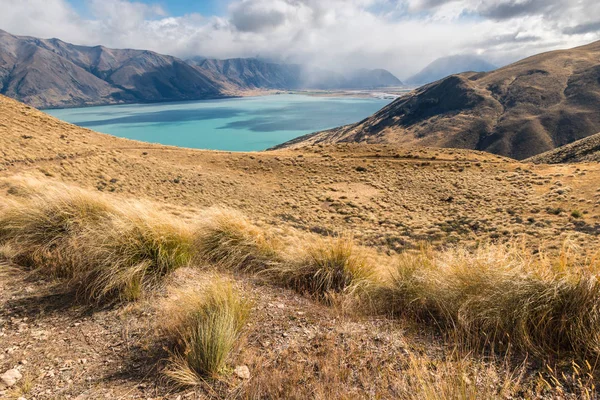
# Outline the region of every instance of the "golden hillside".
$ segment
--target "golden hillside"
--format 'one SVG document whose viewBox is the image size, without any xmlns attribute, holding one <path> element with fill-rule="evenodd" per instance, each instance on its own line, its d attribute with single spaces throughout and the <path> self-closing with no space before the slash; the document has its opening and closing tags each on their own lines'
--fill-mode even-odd
<svg viewBox="0 0 600 400">
<path fill-rule="evenodd" d="M 437 399 L 594 397 L 597 375 L 593 360 L 600 354 L 597 267 L 593 259 L 598 243 L 600 169 L 597 164 L 537 165 L 467 150 L 394 147 L 390 145 L 334 145 L 255 153 L 234 153 L 183 149 L 119 139 L 70 125 L 8 98 L 0 97 L 0 338 L 3 344 L 0 372 L 17 371 L 21 377 L 0 391 L 6 398 L 251 398 L 376 398 Z"/>
</svg>

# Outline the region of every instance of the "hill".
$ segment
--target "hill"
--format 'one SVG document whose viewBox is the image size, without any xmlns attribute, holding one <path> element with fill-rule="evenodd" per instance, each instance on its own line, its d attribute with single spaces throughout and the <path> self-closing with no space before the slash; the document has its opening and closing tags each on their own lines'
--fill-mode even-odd
<svg viewBox="0 0 600 400">
<path fill-rule="evenodd" d="M 422 399 L 434 392 L 442 398 L 562 398 L 584 398 L 596 388 L 600 378 L 593 367 L 572 367 L 572 360 L 598 355 L 598 266 L 585 260 L 598 249 L 600 204 L 597 198 L 598 164 L 537 165 L 470 150 L 402 147 L 382 144 L 335 144 L 257 153 L 238 153 L 185 149 L 120 139 L 65 123 L 31 107 L 0 95 L 0 334 L 4 350 L 0 362 L 0 398 L 298 398 L 378 398 Z"/>
<path fill-rule="evenodd" d="M 407 79 L 405 83 L 412 85 L 422 85 L 437 81 L 448 76 L 469 71 L 476 72 L 488 72 L 496 69 L 497 67 L 477 56 L 473 55 L 455 55 L 453 56 L 443 57 L 435 60 L 418 73 Z"/>
<path fill-rule="evenodd" d="M 142 50 L 120 50 L 110 49 L 100 46 L 91 47 L 74 45 L 55 39 L 39 39 L 31 37 L 14 36 L 0 30 L 0 93 L 22 101 L 39 108 L 56 107 L 64 107 L 132 102 L 146 102 L 199 99 L 221 97 L 228 86 L 217 77 L 193 67 L 183 61 L 173 57 Z"/>
<path fill-rule="evenodd" d="M 600 115 L 597 111 L 600 106 L 600 41 L 583 47 L 540 54 L 488 73 L 465 73 L 451 76 L 434 83 L 419 88 L 408 95 L 398 99 L 372 116 L 355 124 L 307 136 L 282 146 L 300 146 L 313 143 L 359 142 L 374 143 L 401 143 L 409 145 L 462 148 L 481 150 L 518 159 L 524 159 L 553 149 L 594 134 L 600 131 Z"/>
<path fill-rule="evenodd" d="M 526 160 L 528 162 L 550 164 L 567 163 L 600 162 L 600 133 L 599 133 L 560 147 L 556 149 L 537 155 Z"/>
</svg>

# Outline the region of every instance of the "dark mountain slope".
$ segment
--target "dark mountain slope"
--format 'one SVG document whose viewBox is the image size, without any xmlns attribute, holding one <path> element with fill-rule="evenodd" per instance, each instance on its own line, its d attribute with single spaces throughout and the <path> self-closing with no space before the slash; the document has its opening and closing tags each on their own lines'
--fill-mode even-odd
<svg viewBox="0 0 600 400">
<path fill-rule="evenodd" d="M 488 73 L 467 73 L 451 76 L 420 88 L 408 95 L 398 99 L 372 116 L 358 123 L 311 135 L 282 146 L 298 146 L 319 142 L 353 142 L 398 143 L 442 147 L 452 147 L 482 150 L 519 159 L 523 159 L 564 145 L 594 134 L 600 130 L 600 41 L 589 45 L 569 50 L 556 51 L 538 55 Z"/>
<path fill-rule="evenodd" d="M 176 58 L 142 50 L 122 50 L 108 49 L 101 46 L 91 47 L 74 45 L 55 39 L 42 39 L 14 36 L 0 30 L 0 93 L 17 99 L 37 107 L 58 107 L 138 101 L 142 102 L 198 99 L 220 97 L 229 84 L 220 81 L 217 77 L 196 68 Z"/>
</svg>

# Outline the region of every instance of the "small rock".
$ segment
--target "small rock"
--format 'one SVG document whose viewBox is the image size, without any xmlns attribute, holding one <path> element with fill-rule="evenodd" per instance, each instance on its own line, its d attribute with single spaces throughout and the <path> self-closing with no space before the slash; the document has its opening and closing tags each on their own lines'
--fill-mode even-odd
<svg viewBox="0 0 600 400">
<path fill-rule="evenodd" d="M 244 365 L 239 366 L 235 367 L 234 372 L 239 378 L 244 379 L 250 379 L 250 372 L 248 367 Z"/>
<path fill-rule="evenodd" d="M 7 387 L 11 387 L 15 385 L 21 378 L 22 380 L 22 374 L 16 369 L 12 369 L 5 372 L 5 373 L 0 376 L 0 380 L 2 384 L 3 384 Z"/>
</svg>

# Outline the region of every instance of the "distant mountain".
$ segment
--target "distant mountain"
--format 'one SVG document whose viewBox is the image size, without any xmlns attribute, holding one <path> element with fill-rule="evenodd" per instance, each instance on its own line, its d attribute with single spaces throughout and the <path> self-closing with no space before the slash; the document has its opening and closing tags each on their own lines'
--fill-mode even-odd
<svg viewBox="0 0 600 400">
<path fill-rule="evenodd" d="M 253 89 L 261 88 L 270 89 L 297 89 L 301 87 L 302 66 L 296 65 L 291 65 L 271 63 L 252 58 L 239 58 L 223 60 L 205 59 L 200 60 L 196 58 L 186 61 L 189 63 L 215 75 L 219 75 L 240 88 Z"/>
<path fill-rule="evenodd" d="M 548 164 L 570 163 L 593 162 L 600 162 L 600 133 L 599 133 L 552 150 L 535 156 L 525 160 L 528 162 Z"/>
<path fill-rule="evenodd" d="M 361 69 L 356 71 L 348 76 L 347 85 L 350 88 L 372 88 L 393 87 L 402 86 L 403 84 L 400 80 L 388 71 L 383 69 L 375 69 L 371 70 L 365 69 Z"/>
<path fill-rule="evenodd" d="M 141 102 L 198 99 L 220 97 L 227 86 L 216 77 L 196 68 L 177 58 L 141 50 L 120 50 L 110 49 L 100 46 L 91 47 L 74 45 L 55 39 L 39 39 L 31 37 L 15 36 L 0 30 L 0 93 L 14 98 L 39 108 L 50 107 L 62 107 L 118 103 L 123 102 Z"/>
<path fill-rule="evenodd" d="M 284 144 L 280 147 L 295 147 L 318 143 L 355 142 L 378 143 L 394 143 L 438 147 L 449 147 L 481 150 L 518 159 L 525 159 L 600 132 L 600 41 L 582 47 L 540 54 L 488 73 L 465 73 L 451 76 L 419 88 L 407 95 L 399 98 L 372 116 L 358 123 L 306 136 Z"/>
<path fill-rule="evenodd" d="M 329 70 L 296 64 L 282 64 L 269 62 L 253 58 L 239 58 L 223 60 L 203 59 L 194 58 L 186 61 L 192 65 L 216 75 L 220 75 L 241 89 L 280 89 L 284 90 L 305 89 L 319 89 L 323 90 L 346 89 L 361 89 L 378 88 L 402 85 L 402 82 L 389 72 L 382 69 L 369 70 L 365 69 L 352 72 L 346 76 Z"/>
<path fill-rule="evenodd" d="M 497 67 L 479 57 L 472 55 L 455 55 L 437 59 L 427 66 L 420 72 L 406 80 L 406 84 L 417 85 L 421 85 L 437 81 L 450 75 L 466 72 L 488 72 L 496 69 Z"/>
</svg>

